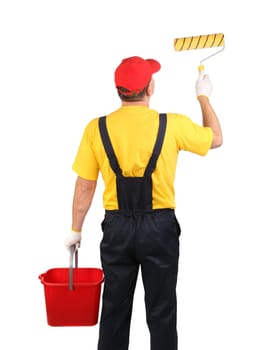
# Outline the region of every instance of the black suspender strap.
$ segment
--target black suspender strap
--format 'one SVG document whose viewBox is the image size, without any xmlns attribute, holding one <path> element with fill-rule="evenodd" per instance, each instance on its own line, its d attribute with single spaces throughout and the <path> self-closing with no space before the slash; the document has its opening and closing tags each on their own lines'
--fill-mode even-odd
<svg viewBox="0 0 269 350">
<path fill-rule="evenodd" d="M 157 161 L 161 151 L 165 135 L 167 122 L 167 115 L 165 114 L 160 114 L 159 117 L 159 126 L 157 138 L 154 147 L 151 158 L 150 159 L 145 171 L 144 176 L 150 176 L 153 172 L 155 169 Z"/>
<path fill-rule="evenodd" d="M 99 128 L 104 147 L 112 169 L 114 171 L 116 175 L 121 176 L 122 176 L 122 171 L 117 160 L 111 141 L 107 130 L 106 123 L 106 116 L 102 116 L 104 117 L 99 118 Z"/>
<path fill-rule="evenodd" d="M 99 127 L 101 138 L 103 142 L 104 147 L 111 167 L 117 176 L 122 176 L 122 171 L 120 167 L 113 148 L 107 129 L 106 124 L 106 116 L 99 118 Z M 159 115 L 159 125 L 158 134 L 156 140 L 151 157 L 145 171 L 144 176 L 150 176 L 155 169 L 156 165 L 163 143 L 165 135 L 167 122 L 167 117 L 164 113 Z"/>
</svg>

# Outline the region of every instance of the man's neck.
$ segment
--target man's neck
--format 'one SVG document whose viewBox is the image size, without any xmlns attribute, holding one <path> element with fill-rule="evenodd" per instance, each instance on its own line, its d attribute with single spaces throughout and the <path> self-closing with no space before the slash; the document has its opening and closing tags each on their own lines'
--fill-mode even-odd
<svg viewBox="0 0 269 350">
<path fill-rule="evenodd" d="M 140 106 L 149 107 L 149 102 L 150 101 L 146 100 L 141 101 L 143 100 L 139 101 L 134 101 L 132 102 L 122 101 L 122 106 Z"/>
</svg>

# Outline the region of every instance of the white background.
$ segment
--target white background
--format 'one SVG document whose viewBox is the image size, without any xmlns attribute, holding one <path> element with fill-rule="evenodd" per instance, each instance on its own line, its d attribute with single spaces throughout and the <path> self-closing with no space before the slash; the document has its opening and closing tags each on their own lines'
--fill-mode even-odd
<svg viewBox="0 0 269 350">
<path fill-rule="evenodd" d="M 174 52 L 173 40 L 177 37 L 224 32 L 226 45 L 225 50 L 204 63 L 214 86 L 211 102 L 219 117 L 223 129 L 224 141 L 222 148 L 211 151 L 205 158 L 186 153 L 180 154 L 176 184 L 177 200 L 177 215 L 182 228 L 180 264 L 178 286 L 178 316 L 179 348 L 183 350 L 239 350 L 268 350 L 269 294 L 268 273 L 268 152 L 268 13 L 265 0 L 222 2 L 213 0 L 197 1 L 167 1 L 139 0 L 131 2 L 120 0 L 81 1 L 57 0 L 1 0 L 0 11 L 0 135 L 1 169 L 0 193 L 1 209 L 1 294 L 0 298 L 1 348 L 7 350 L 31 348 L 36 349 L 96 349 L 99 327 L 79 327 L 55 328 L 47 325 L 43 289 L 38 276 L 49 268 L 67 266 L 68 255 L 63 242 L 69 232 L 71 221 L 71 204 L 76 176 L 71 168 L 84 128 L 91 119 L 106 114 L 119 107 L 120 102 L 114 88 L 113 73 L 121 59 L 133 55 L 158 59 L 162 65 L 161 71 L 155 75 L 156 91 L 150 106 L 161 112 L 176 112 L 185 114 L 200 124 L 201 116 L 194 89 L 199 61 L 212 53 L 213 49 L 182 52 Z M 81 266 L 100 266 L 99 247 L 101 236 L 100 223 L 103 217 L 101 176 L 92 208 L 85 222 L 79 261 Z M 130 350 L 149 349 L 149 337 L 145 319 L 142 284 L 139 277 L 135 298 L 130 343 Z"/>
</svg>

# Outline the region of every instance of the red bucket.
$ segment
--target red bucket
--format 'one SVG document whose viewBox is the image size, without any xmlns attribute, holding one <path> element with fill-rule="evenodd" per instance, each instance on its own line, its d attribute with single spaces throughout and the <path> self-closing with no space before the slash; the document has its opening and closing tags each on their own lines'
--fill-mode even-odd
<svg viewBox="0 0 269 350">
<path fill-rule="evenodd" d="M 101 287 L 104 278 L 103 271 L 97 268 L 72 268 L 72 288 L 70 288 L 70 268 L 57 268 L 51 269 L 39 276 L 39 278 L 44 286 L 45 301 L 47 316 L 47 321 L 50 326 L 91 326 L 96 325 L 98 321 Z"/>
</svg>

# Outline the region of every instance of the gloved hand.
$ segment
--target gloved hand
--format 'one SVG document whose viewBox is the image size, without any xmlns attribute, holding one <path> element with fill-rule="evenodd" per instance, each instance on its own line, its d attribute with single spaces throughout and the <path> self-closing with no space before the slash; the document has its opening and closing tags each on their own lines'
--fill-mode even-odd
<svg viewBox="0 0 269 350">
<path fill-rule="evenodd" d="M 213 89 L 212 84 L 208 75 L 204 74 L 204 70 L 202 70 L 199 72 L 199 76 L 196 82 L 195 88 L 197 97 L 202 96 L 210 97 Z"/>
<path fill-rule="evenodd" d="M 70 249 L 71 246 L 76 245 L 79 247 L 80 247 L 80 244 L 82 237 L 81 233 L 71 230 L 70 234 L 69 234 L 65 240 L 65 245 L 67 249 Z"/>
</svg>

